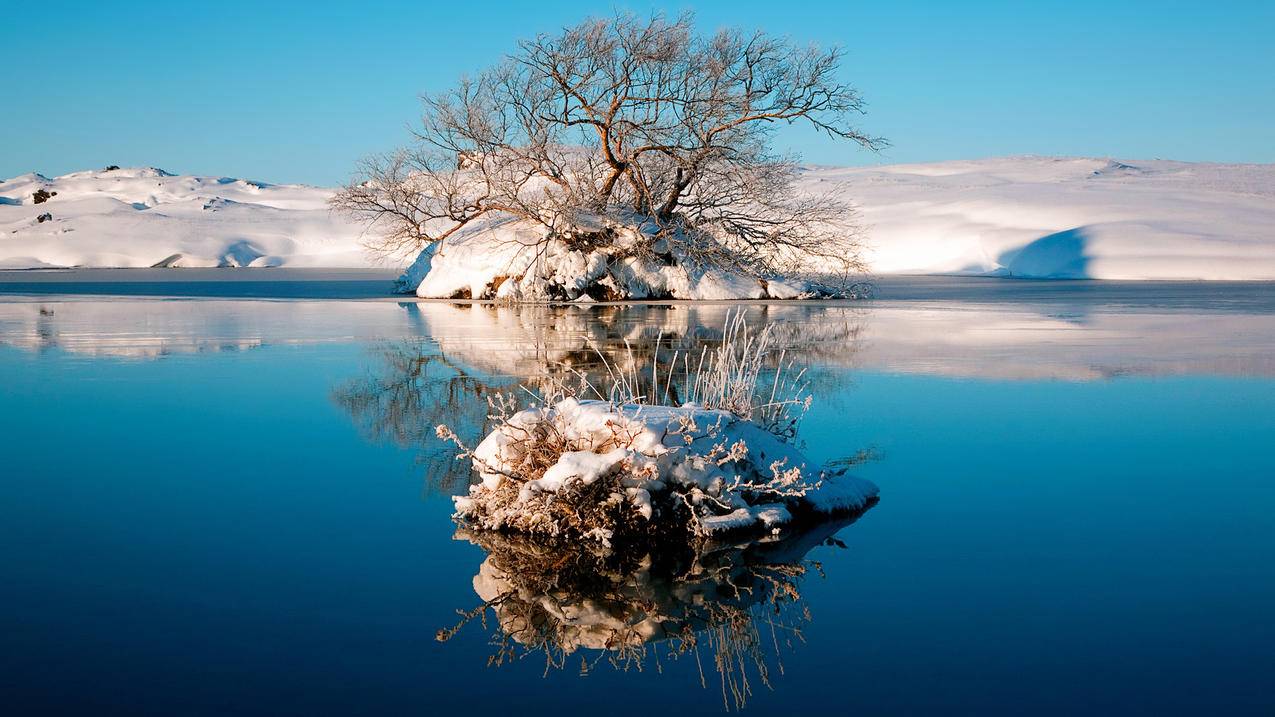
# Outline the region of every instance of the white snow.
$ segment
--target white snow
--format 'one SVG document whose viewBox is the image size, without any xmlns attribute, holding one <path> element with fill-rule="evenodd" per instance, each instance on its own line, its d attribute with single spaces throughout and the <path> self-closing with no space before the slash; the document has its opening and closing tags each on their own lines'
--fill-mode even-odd
<svg viewBox="0 0 1275 717">
<path fill-rule="evenodd" d="M 604 453 L 597 453 L 589 451 L 573 451 L 564 453 L 555 465 L 546 470 L 541 478 L 527 482 L 521 489 L 528 495 L 539 492 L 556 492 L 569 482 L 576 481 L 584 485 L 591 484 L 600 478 L 617 470 L 629 456 L 628 451 L 618 448 Z"/>
<path fill-rule="evenodd" d="M 858 479 L 845 480 L 844 476 L 841 480 L 825 481 L 819 490 L 810 492 L 805 498 L 810 507 L 818 512 L 830 514 L 845 511 L 857 510 L 865 505 L 869 500 L 877 495 L 876 486 L 864 480 Z M 768 526 L 779 519 L 761 513 L 758 518 L 766 522 Z"/>
<path fill-rule="evenodd" d="M 865 168 L 806 167 L 799 182 L 807 193 L 834 193 L 855 206 L 866 233 L 865 263 L 876 274 L 962 273 L 1037 278 L 1275 280 L 1275 166 L 1031 157 Z M 548 285 L 564 286 L 569 294 L 598 279 L 633 299 L 659 295 L 701 300 L 797 298 L 813 288 L 801 282 L 760 281 L 717 271 L 694 275 L 677 267 L 645 265 L 635 260 L 607 261 L 552 245 L 544 253 L 535 250 L 541 236 L 522 223 L 491 222 L 457 234 L 433 254 L 433 266 L 415 292 L 422 297 L 488 296 L 539 299 Z"/>
<path fill-rule="evenodd" d="M 363 227 L 328 210 L 329 189 L 300 185 L 275 185 L 223 177 L 173 175 L 155 168 L 126 168 L 113 170 L 86 171 L 50 178 L 32 172 L 0 183 L 0 268 L 199 266 L 284 266 L 362 267 L 374 264 L 360 244 Z M 37 205 L 33 199 L 40 190 L 57 194 Z M 52 217 L 42 222 L 37 219 L 46 213 Z"/>
<path fill-rule="evenodd" d="M 558 240 L 548 241 L 543 227 L 507 216 L 495 216 L 475 221 L 437 245 L 427 248 L 397 282 L 400 287 L 416 286 L 414 294 L 422 298 L 477 298 L 529 301 L 556 299 L 587 302 L 593 300 L 586 291 L 599 291 L 610 297 L 639 299 L 669 296 L 676 299 L 707 300 L 793 298 L 812 290 L 803 281 L 775 282 L 775 294 L 767 293 L 768 282 L 719 270 L 697 270 L 678 265 L 667 265 L 623 256 L 625 248 L 640 240 L 649 227 L 608 220 L 598 220 L 617 233 L 616 246 L 579 251 Z"/>
<path fill-rule="evenodd" d="M 701 518 L 701 528 L 710 535 L 753 528 L 759 525 L 766 530 L 775 531 L 782 526 L 792 522 L 793 518 L 791 513 L 785 505 L 778 503 L 772 503 L 756 506 L 738 508 L 728 514 Z M 859 504 L 817 511 L 825 513 L 848 512 L 859 509 L 866 505 L 871 496 L 867 496 Z M 811 499 L 829 488 L 810 491 L 805 500 L 814 504 Z M 852 479 L 850 482 L 858 484 L 867 482 Z M 875 487 L 873 487 L 872 496 L 876 495 Z"/>
<path fill-rule="evenodd" d="M 866 234 L 868 268 L 876 274 L 954 273 L 1110 279 L 1275 279 L 1275 166 L 1077 158 L 1013 157 L 992 159 L 858 168 L 810 167 L 803 171 L 800 184 L 809 192 L 835 192 L 856 206 Z M 29 173 L 0 183 L 0 267 L 287 266 L 363 267 L 377 263 L 362 247 L 363 226 L 326 208 L 332 189 L 297 185 L 273 185 L 223 177 L 172 175 L 152 167 L 79 172 L 51 178 Z M 645 265 L 631 260 L 604 267 L 600 255 L 555 250 L 538 258 L 524 246 L 538 237 L 508 219 L 492 218 L 461 233 L 417 262 L 404 277 L 402 290 L 424 296 L 478 295 L 496 283 L 499 298 L 529 298 L 551 286 L 568 288 L 603 276 L 637 296 L 667 294 L 689 299 L 790 298 L 808 287 L 717 275 L 695 276 L 675 267 Z M 35 205 L 34 193 L 41 189 L 58 194 Z"/>
<path fill-rule="evenodd" d="M 882 274 L 965 273 L 1040 278 L 1275 280 L 1275 165 L 1036 157 L 1031 156 L 862 168 L 809 168 L 801 179 L 808 191 L 834 190 L 857 206 L 871 246 L 866 259 L 874 272 Z"/>
<path fill-rule="evenodd" d="M 623 405 L 567 398 L 554 405 L 520 411 L 496 426 L 473 451 L 473 464 L 481 479 L 466 495 L 454 498 L 457 516 L 487 530 L 518 526 L 557 535 L 552 518 L 538 513 L 543 507 L 532 498 L 558 492 L 575 484 L 588 485 L 604 476 L 622 472 L 623 498 L 647 521 L 653 516 L 652 497 L 676 487 L 700 513 L 699 529 L 706 534 L 754 528 L 775 530 L 792 520 L 791 508 L 826 514 L 863 509 L 877 493 L 877 487 L 865 480 L 812 466 L 795 446 L 776 437 L 760 426 L 722 410 L 704 409 L 691 404 L 679 407 Z M 505 504 L 497 493 L 526 464 L 538 426 L 545 426 L 574 445 L 597 445 L 598 451 L 567 450 L 538 478 L 521 483 L 516 500 Z M 745 494 L 787 489 L 782 502 L 750 503 Z M 801 482 L 777 488 L 771 477 L 789 470 L 799 471 Z"/>
</svg>

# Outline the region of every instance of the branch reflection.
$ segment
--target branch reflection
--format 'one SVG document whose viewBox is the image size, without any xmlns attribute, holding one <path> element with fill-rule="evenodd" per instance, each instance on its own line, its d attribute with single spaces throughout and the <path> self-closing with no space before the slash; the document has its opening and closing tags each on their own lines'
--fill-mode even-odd
<svg viewBox="0 0 1275 717">
<path fill-rule="evenodd" d="M 803 632 L 814 618 L 801 595 L 801 584 L 813 574 L 823 575 L 823 565 L 808 556 L 817 546 L 846 546 L 835 534 L 860 516 L 853 515 L 750 542 L 688 546 L 620 547 L 613 551 L 596 548 L 555 549 L 537 541 L 488 531 L 457 530 L 456 537 L 480 546 L 487 554 L 472 582 L 480 604 L 463 612 L 457 625 L 438 631 L 438 640 L 447 642 L 475 621 L 493 629 L 489 667 L 531 657 L 542 657 L 546 671 L 575 668 L 575 655 L 582 676 L 605 664 L 622 671 L 661 667 L 663 660 L 693 659 L 702 687 L 719 687 L 726 708 L 742 709 L 759 685 L 772 689 L 775 677 L 783 673 L 783 656 L 804 641 Z"/>
</svg>

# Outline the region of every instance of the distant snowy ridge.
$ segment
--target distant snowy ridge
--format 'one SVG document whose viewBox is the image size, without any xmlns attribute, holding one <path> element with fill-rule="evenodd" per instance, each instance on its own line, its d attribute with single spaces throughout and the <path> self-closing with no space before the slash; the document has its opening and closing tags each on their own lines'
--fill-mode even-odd
<svg viewBox="0 0 1275 717">
<path fill-rule="evenodd" d="M 93 267 L 292 266 L 359 267 L 373 265 L 360 243 L 363 227 L 329 211 L 327 202 L 333 190 L 302 185 L 275 185 L 225 177 L 179 176 L 152 167 L 84 171 L 51 178 L 33 172 L 0 183 L 0 268 L 23 268 L 81 266 Z"/>
<path fill-rule="evenodd" d="M 856 205 L 870 245 L 866 257 L 873 271 L 882 274 L 959 273 L 1041 278 L 1275 280 L 1275 166 L 1046 157 L 1032 156 L 862 168 L 808 168 L 801 182 L 807 191 L 835 191 Z"/>
<path fill-rule="evenodd" d="M 1275 166 L 1127 160 L 1012 157 L 1008 158 L 857 168 L 808 167 L 800 180 L 807 192 L 835 192 L 856 206 L 868 246 L 865 257 L 873 273 L 969 273 L 1038 278 L 1275 280 Z M 363 226 L 326 208 L 332 189 L 298 185 L 273 185 L 219 177 L 174 176 L 151 167 L 80 172 L 52 178 L 30 173 L 0 183 L 0 268 L 67 266 L 279 266 L 365 267 L 377 263 L 361 246 Z M 456 283 L 459 289 L 483 280 L 480 262 L 470 262 L 470 273 L 434 277 L 431 286 Z M 404 289 L 415 290 L 432 264 L 460 258 L 459 248 L 426 259 Z M 37 191 L 50 195 L 37 204 Z"/>
</svg>

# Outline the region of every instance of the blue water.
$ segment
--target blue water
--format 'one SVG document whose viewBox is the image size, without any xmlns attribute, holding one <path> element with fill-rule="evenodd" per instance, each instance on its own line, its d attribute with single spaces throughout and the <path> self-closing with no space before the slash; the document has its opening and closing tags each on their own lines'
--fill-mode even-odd
<svg viewBox="0 0 1275 717">
<path fill-rule="evenodd" d="M 0 696 L 8 713 L 253 714 L 510 714 L 722 712 L 727 705 L 709 663 L 706 688 L 693 659 L 649 661 L 641 671 L 599 667 L 580 677 L 580 653 L 548 671 L 542 655 L 488 668 L 493 625 L 469 624 L 447 643 L 434 636 L 479 602 L 472 583 L 485 552 L 454 536 L 446 487 L 428 478 L 428 429 L 375 434 L 340 398 L 363 379 L 392 384 L 385 347 L 402 346 L 496 385 L 519 380 L 518 337 L 478 328 L 479 320 L 384 303 L 329 302 L 309 313 L 287 302 L 13 303 L 0 307 L 0 575 Z M 1214 349 L 1186 341 L 1168 355 L 1147 331 L 1111 329 L 1128 316 L 1098 316 L 1041 339 L 1041 323 L 1017 343 L 890 343 L 915 316 L 854 308 L 858 339 L 815 339 L 818 351 L 797 352 L 817 375 L 816 402 L 801 431 L 812 456 L 829 459 L 871 446 L 879 456 L 856 470 L 881 486 L 881 503 L 836 536 L 847 547 L 819 546 L 808 555 L 823 567 L 800 580 L 801 597 L 811 616 L 802 641 L 781 647 L 768 687 L 755 682 L 744 713 L 1272 713 L 1275 705 L 1275 375 L 1262 350 L 1269 316 L 1248 316 L 1257 335 L 1214 334 Z M 409 384 L 427 404 L 460 378 L 430 367 Z M 1069 356 L 1025 378 L 1018 356 Z M 520 326 L 562 331 L 561 315 L 520 315 Z M 621 315 L 627 327 L 656 322 L 647 309 Z M 1217 326 L 1216 317 L 1175 317 L 1177 324 Z M 827 314 L 791 314 L 818 326 L 829 325 Z M 1089 377 L 1093 366 L 1118 366 L 1122 370 Z M 1031 311 L 1004 318 L 1020 328 Z"/>
</svg>

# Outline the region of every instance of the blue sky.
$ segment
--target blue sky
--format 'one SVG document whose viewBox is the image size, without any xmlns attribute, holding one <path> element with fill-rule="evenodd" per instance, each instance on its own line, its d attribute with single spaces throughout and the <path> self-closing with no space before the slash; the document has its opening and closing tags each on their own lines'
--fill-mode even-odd
<svg viewBox="0 0 1275 717">
<path fill-rule="evenodd" d="M 913 162 L 1027 153 L 1249 162 L 1275 162 L 1275 2 L 883 2 L 746 2 L 583 4 L 542 0 L 534 3 L 312 2 L 60 2 L 9 2 L 0 18 L 0 178 L 35 170 L 51 175 L 109 164 L 161 166 L 169 171 L 324 184 L 343 181 L 357 157 L 401 143 L 418 110 L 417 94 L 447 87 L 459 74 L 484 68 L 512 49 L 516 40 L 614 10 L 693 10 L 705 30 L 727 25 L 765 30 L 848 50 L 845 76 L 871 103 L 863 127 L 892 141 L 893 147 L 877 156 L 797 130 L 781 133 L 778 142 L 812 162 L 835 164 Z"/>
</svg>

